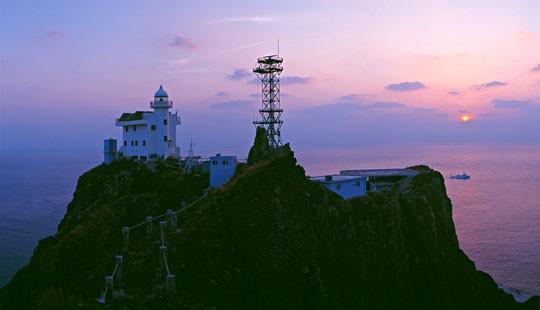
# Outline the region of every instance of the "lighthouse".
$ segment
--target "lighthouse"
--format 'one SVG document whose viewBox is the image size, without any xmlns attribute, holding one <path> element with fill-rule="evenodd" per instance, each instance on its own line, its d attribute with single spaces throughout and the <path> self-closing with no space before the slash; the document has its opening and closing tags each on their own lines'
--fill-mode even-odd
<svg viewBox="0 0 540 310">
<path fill-rule="evenodd" d="M 150 107 L 154 111 L 138 111 L 131 113 L 123 113 L 116 121 L 116 126 L 122 127 L 123 139 L 118 154 L 120 156 L 145 161 L 160 158 L 174 157 L 176 158 L 180 156 L 180 151 L 177 146 L 176 133 L 176 128 L 180 123 L 180 118 L 177 112 L 171 112 L 173 104 L 162 85 L 154 94 L 154 99 L 150 102 Z"/>
</svg>

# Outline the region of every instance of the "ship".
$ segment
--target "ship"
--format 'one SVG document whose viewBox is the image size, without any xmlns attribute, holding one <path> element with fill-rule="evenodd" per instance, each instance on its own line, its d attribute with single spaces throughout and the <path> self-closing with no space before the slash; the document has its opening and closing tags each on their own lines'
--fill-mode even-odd
<svg viewBox="0 0 540 310">
<path fill-rule="evenodd" d="M 456 179 L 467 180 L 471 178 L 471 176 L 464 172 L 462 174 L 458 174 L 454 175 L 451 176 L 452 179 Z"/>
</svg>

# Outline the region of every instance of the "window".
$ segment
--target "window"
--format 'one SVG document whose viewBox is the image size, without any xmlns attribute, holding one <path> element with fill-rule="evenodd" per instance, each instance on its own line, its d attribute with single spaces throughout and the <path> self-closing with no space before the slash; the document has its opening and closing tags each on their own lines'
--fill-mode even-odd
<svg viewBox="0 0 540 310">
<path fill-rule="evenodd" d="M 359 187 L 360 187 L 361 183 L 360 181 L 356 181 L 356 186 Z"/>
<path fill-rule="evenodd" d="M 135 146 L 138 146 L 138 140 L 135 140 Z"/>
<path fill-rule="evenodd" d="M 129 130 L 129 126 L 125 126 L 124 128 L 127 133 Z"/>
<path fill-rule="evenodd" d="M 336 187 L 336 188 L 338 191 L 341 190 L 341 184 L 337 184 Z"/>
<path fill-rule="evenodd" d="M 213 166 L 218 165 L 218 161 L 217 160 L 213 160 L 212 163 L 212 165 L 215 165 Z"/>
<path fill-rule="evenodd" d="M 167 142 L 167 136 L 164 136 L 164 141 Z"/>
<path fill-rule="evenodd" d="M 164 125 L 167 125 L 168 121 L 167 123 L 167 119 L 164 119 L 163 122 Z"/>
<path fill-rule="evenodd" d="M 136 126 L 133 126 L 133 131 L 136 131 Z"/>
<path fill-rule="evenodd" d="M 134 141 L 132 139 L 130 142 L 131 146 L 134 146 Z"/>
<path fill-rule="evenodd" d="M 163 102 L 163 98 L 160 98 L 159 101 L 162 102 Z"/>
<path fill-rule="evenodd" d="M 227 160 L 223 160 L 223 165 L 228 165 L 228 161 Z"/>
<path fill-rule="evenodd" d="M 124 146 L 127 146 L 127 140 L 124 140 Z"/>
<path fill-rule="evenodd" d="M 154 131 L 156 130 L 156 125 L 151 125 L 151 130 Z"/>
<path fill-rule="evenodd" d="M 146 161 L 147 159 L 147 157 L 145 156 L 140 156 L 140 160 L 142 161 Z"/>
<path fill-rule="evenodd" d="M 146 140 L 143 140 L 142 143 L 143 146 L 146 146 Z"/>
</svg>

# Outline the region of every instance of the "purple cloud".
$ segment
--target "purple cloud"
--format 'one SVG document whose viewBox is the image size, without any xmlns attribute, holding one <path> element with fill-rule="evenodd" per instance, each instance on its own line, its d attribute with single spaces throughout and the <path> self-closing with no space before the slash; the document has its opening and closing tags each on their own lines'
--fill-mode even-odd
<svg viewBox="0 0 540 310">
<path fill-rule="evenodd" d="M 261 93 L 253 93 L 248 96 L 251 98 L 253 98 L 257 100 L 258 102 L 261 98 Z M 285 93 L 284 92 L 280 92 L 280 98 L 289 98 L 294 97 L 291 94 Z"/>
<path fill-rule="evenodd" d="M 314 83 L 315 79 L 311 77 L 290 76 L 285 76 L 281 78 L 280 77 L 280 81 L 281 85 L 305 84 L 309 84 Z M 260 81 L 257 77 L 246 82 L 248 84 L 260 84 Z"/>
<path fill-rule="evenodd" d="M 495 108 L 502 109 L 513 109 L 524 110 L 529 109 L 538 108 L 538 102 L 534 100 L 509 100 L 499 99 L 495 99 L 491 101 L 491 102 Z"/>
<path fill-rule="evenodd" d="M 229 93 L 225 91 L 219 91 L 214 95 L 217 97 L 225 97 L 229 95 Z"/>
<path fill-rule="evenodd" d="M 210 24 L 234 23 L 264 23 L 272 21 L 274 19 L 273 17 L 263 16 L 252 16 L 250 17 L 246 17 L 228 18 L 217 20 L 210 22 Z"/>
<path fill-rule="evenodd" d="M 409 108 L 413 111 L 422 112 L 437 112 L 439 111 L 435 108 L 424 108 L 419 107 L 415 108 Z M 439 113 L 439 116 L 443 114 L 444 113 Z"/>
<path fill-rule="evenodd" d="M 508 83 L 495 80 L 494 81 L 490 81 L 490 82 L 478 85 L 475 85 L 473 88 L 476 90 L 480 90 L 490 88 L 503 86 L 508 85 Z"/>
<path fill-rule="evenodd" d="M 211 108 L 218 109 L 250 109 L 253 107 L 254 101 L 250 100 L 233 100 L 231 101 L 221 102 L 213 104 L 210 105 Z"/>
<path fill-rule="evenodd" d="M 251 84 L 256 85 L 260 84 L 260 80 L 258 78 L 254 78 L 249 80 L 245 83 L 247 84 Z"/>
<path fill-rule="evenodd" d="M 504 86 L 508 84 L 506 82 L 496 81 L 492 81 L 482 85 L 484 87 L 489 87 Z"/>
<path fill-rule="evenodd" d="M 66 33 L 59 31 L 49 31 L 51 32 L 46 32 L 36 36 L 36 38 L 37 40 L 50 42 L 57 41 L 63 39 L 66 35 Z"/>
<path fill-rule="evenodd" d="M 169 44 L 169 46 L 183 48 L 190 49 L 192 50 L 197 48 L 197 45 L 190 39 L 179 35 L 175 35 L 177 36 L 174 36 L 172 41 Z"/>
<path fill-rule="evenodd" d="M 452 95 L 456 96 L 454 95 L 459 95 L 459 92 L 457 91 L 449 91 L 448 94 Z"/>
<path fill-rule="evenodd" d="M 232 74 L 227 76 L 228 79 L 233 80 L 241 80 L 247 77 L 248 77 L 252 76 L 252 72 L 248 70 L 239 68 L 241 69 L 235 69 L 233 73 Z"/>
<path fill-rule="evenodd" d="M 401 103 L 395 102 L 384 101 L 366 102 L 362 102 L 362 100 L 358 99 L 358 96 L 353 94 L 354 95 L 348 95 L 337 98 L 338 99 L 337 103 L 329 104 L 325 106 L 333 106 L 337 107 L 342 108 L 346 107 L 356 111 L 363 110 L 363 111 L 368 110 L 378 110 L 397 109 L 408 108 L 407 106 Z"/>
<path fill-rule="evenodd" d="M 537 64 L 537 65 L 529 70 L 532 72 L 540 72 L 540 64 Z"/>
<path fill-rule="evenodd" d="M 393 108 L 397 108 L 406 107 L 403 104 L 395 102 L 376 102 L 372 104 L 373 109 L 374 108 L 385 109 Z"/>
<path fill-rule="evenodd" d="M 356 94 L 349 94 L 351 95 L 347 95 L 339 97 L 338 100 L 349 101 L 360 101 L 360 96 Z"/>
<path fill-rule="evenodd" d="M 393 91 L 413 91 L 423 89 L 427 88 L 426 87 L 423 83 L 416 81 L 412 81 L 414 82 L 403 82 L 394 84 L 390 84 L 386 86 L 386 89 Z"/>
<path fill-rule="evenodd" d="M 302 84 L 310 84 L 314 82 L 314 79 L 311 77 L 290 76 L 285 76 L 280 79 L 280 83 L 283 85 Z"/>
</svg>

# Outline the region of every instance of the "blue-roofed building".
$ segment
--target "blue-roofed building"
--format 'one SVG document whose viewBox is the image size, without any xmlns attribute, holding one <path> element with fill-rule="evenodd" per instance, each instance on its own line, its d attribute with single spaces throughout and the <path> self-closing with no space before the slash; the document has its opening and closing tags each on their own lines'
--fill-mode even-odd
<svg viewBox="0 0 540 310">
<path fill-rule="evenodd" d="M 314 182 L 320 183 L 328 189 L 339 195 L 345 199 L 350 199 L 363 196 L 367 194 L 366 177 L 362 176 L 355 176 L 333 175 L 327 175 L 325 176 L 310 177 L 309 179 Z"/>
</svg>

